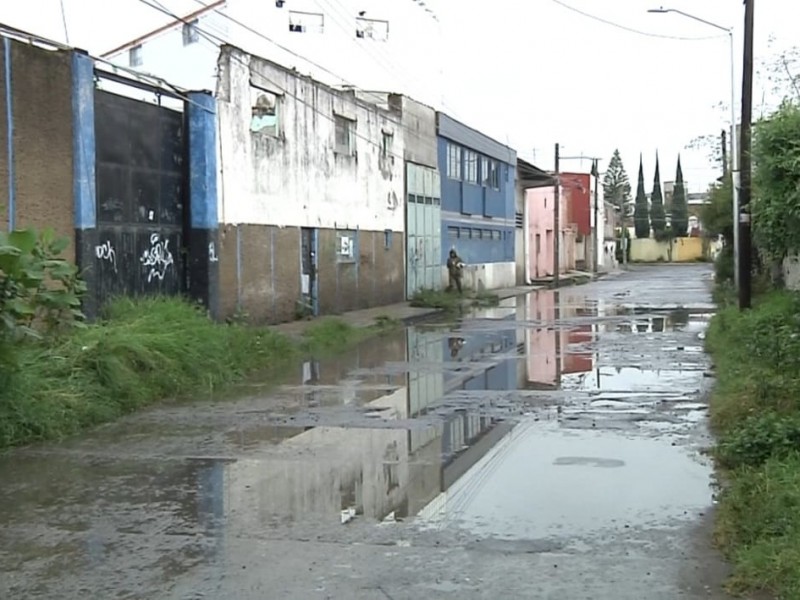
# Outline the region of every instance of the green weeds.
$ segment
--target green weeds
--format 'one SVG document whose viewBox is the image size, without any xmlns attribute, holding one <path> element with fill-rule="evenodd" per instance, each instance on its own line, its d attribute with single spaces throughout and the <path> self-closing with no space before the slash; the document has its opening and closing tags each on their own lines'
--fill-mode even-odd
<svg viewBox="0 0 800 600">
<path fill-rule="evenodd" d="M 252 373 L 268 379 L 277 375 L 292 362 L 311 352 L 340 350 L 374 333 L 375 329 L 358 330 L 337 319 L 324 320 L 310 325 L 302 343 L 294 343 L 287 337 L 267 328 L 248 327 L 237 323 L 215 324 L 197 307 L 178 299 L 148 298 L 135 300 L 123 299 L 112 303 L 102 321 L 45 341 L 25 340 L 17 344 L 15 368 L 0 371 L 0 448 L 48 439 L 60 438 L 131 412 L 160 400 L 196 397 L 200 394 L 209 394 Z"/>
<path fill-rule="evenodd" d="M 473 308 L 497 306 L 499 303 L 499 298 L 497 295 L 485 292 L 474 292 L 466 290 L 460 295 L 454 292 L 449 292 L 442 290 L 425 289 L 417 292 L 412 298 L 410 302 L 411 306 L 436 309 L 448 312 L 456 312 L 464 308 Z"/>
<path fill-rule="evenodd" d="M 724 308 L 713 318 L 706 345 L 714 358 L 718 381 L 712 400 L 712 422 L 719 436 L 716 457 L 724 472 L 726 484 L 721 495 L 716 536 L 719 545 L 734 564 L 735 572 L 730 584 L 731 591 L 744 594 L 764 590 L 782 598 L 800 598 L 800 296 L 785 292 L 773 292 L 760 297 L 752 311 L 742 313 L 735 307 Z"/>
</svg>

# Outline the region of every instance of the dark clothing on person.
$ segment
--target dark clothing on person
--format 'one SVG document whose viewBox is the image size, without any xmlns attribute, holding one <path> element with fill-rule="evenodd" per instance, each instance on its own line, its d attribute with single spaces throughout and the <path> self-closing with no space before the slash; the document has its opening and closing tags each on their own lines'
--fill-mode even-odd
<svg viewBox="0 0 800 600">
<path fill-rule="evenodd" d="M 449 276 L 449 280 L 448 291 L 451 291 L 455 285 L 460 295 L 462 292 L 462 279 L 464 263 L 454 250 L 451 249 L 447 263 L 447 267 Z"/>
</svg>

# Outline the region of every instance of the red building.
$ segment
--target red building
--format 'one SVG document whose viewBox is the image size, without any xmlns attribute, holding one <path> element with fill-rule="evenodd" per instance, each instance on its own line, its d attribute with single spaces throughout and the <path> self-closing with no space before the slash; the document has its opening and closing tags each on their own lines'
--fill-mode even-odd
<svg viewBox="0 0 800 600">
<path fill-rule="evenodd" d="M 567 222 L 576 225 L 578 233 L 585 237 L 590 236 L 592 231 L 591 222 L 591 175 L 579 173 L 561 173 L 561 179 L 563 192 L 567 198 Z"/>
</svg>

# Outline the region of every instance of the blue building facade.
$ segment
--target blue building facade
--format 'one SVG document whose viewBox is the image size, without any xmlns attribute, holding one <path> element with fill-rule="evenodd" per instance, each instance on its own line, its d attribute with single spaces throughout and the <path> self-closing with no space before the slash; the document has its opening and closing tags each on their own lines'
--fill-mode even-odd
<svg viewBox="0 0 800 600">
<path fill-rule="evenodd" d="M 490 289 L 515 285 L 515 203 L 516 151 L 442 113 L 437 113 L 437 137 L 439 170 L 441 174 L 442 258 L 444 264 L 451 249 L 455 249 L 468 266 L 465 275 L 465 284 L 470 287 Z"/>
</svg>

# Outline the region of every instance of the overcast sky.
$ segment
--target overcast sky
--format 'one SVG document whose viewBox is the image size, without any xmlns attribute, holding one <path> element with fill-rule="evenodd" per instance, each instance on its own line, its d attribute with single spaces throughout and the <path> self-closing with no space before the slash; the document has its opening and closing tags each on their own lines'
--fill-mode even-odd
<svg viewBox="0 0 800 600">
<path fill-rule="evenodd" d="M 646 9 L 661 6 L 680 9 L 724 26 L 735 26 L 737 73 L 737 115 L 741 77 L 743 5 L 741 0 L 525 0 L 425 0 L 439 14 L 444 36 L 443 64 L 447 108 L 460 119 L 517 149 L 520 155 L 547 169 L 553 166 L 553 143 L 560 142 L 564 156 L 584 154 L 603 158 L 602 169 L 616 146 L 620 149 L 631 179 L 635 180 L 640 151 L 644 156 L 648 192 L 651 185 L 656 150 L 661 156 L 662 180 L 673 179 L 677 154 L 682 152 L 684 172 L 692 191 L 703 189 L 719 174 L 709 168 L 706 151 L 685 149 L 693 137 L 717 133 L 729 124 L 730 66 L 727 34 L 675 14 L 648 14 Z M 164 17 L 136 0 L 64 0 L 70 43 L 97 54 L 162 24 Z M 800 6 L 796 0 L 758 0 L 756 19 L 756 57 L 763 62 L 794 43 Z M 0 21 L 62 42 L 65 38 L 59 0 L 3 1 L 0 5 Z M 173 11 L 184 14 L 198 7 L 195 0 L 161 0 Z M 756 111 L 771 101 L 766 80 L 757 79 Z M 609 21 L 614 25 L 580 14 L 575 10 Z M 708 39 L 700 40 L 669 39 L 655 36 Z M 365 7 L 381 0 L 364 0 Z M 616 25 L 651 34 L 634 33 Z M 578 164 L 566 161 L 564 170 Z"/>
</svg>

